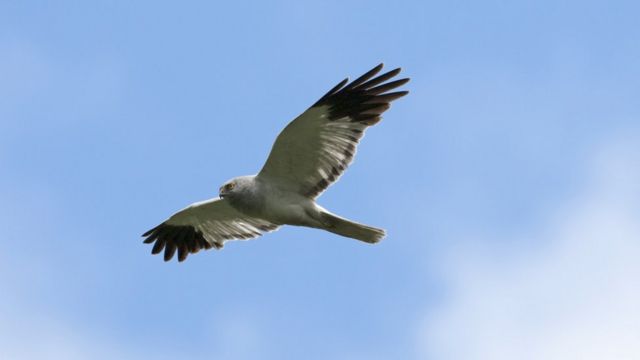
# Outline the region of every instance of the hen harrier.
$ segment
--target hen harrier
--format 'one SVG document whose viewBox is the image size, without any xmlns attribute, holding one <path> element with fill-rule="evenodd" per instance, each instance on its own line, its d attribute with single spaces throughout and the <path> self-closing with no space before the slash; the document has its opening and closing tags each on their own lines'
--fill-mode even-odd
<svg viewBox="0 0 640 360">
<path fill-rule="evenodd" d="M 222 248 L 225 241 L 233 239 L 249 239 L 274 230 L 285 224 L 323 229 L 336 234 L 370 243 L 377 243 L 386 235 L 384 230 L 353 222 L 333 214 L 317 204 L 315 200 L 327 187 L 338 179 L 352 161 L 359 141 L 368 127 L 381 121 L 381 114 L 390 107 L 390 102 L 406 95 L 408 91 L 388 92 L 408 82 L 408 78 L 387 82 L 401 72 L 400 67 L 374 78 L 384 67 L 380 64 L 348 85 L 348 78 L 340 82 L 307 110 L 287 125 L 277 138 L 263 168 L 257 175 L 236 177 L 223 185 L 219 190 L 219 197 L 193 204 L 169 217 L 166 221 L 143 234 L 145 244 L 155 242 L 151 254 L 156 254 L 164 250 L 164 261 L 171 260 L 177 249 L 179 262 L 184 261 L 190 253 L 196 253 L 201 249 Z"/>
</svg>

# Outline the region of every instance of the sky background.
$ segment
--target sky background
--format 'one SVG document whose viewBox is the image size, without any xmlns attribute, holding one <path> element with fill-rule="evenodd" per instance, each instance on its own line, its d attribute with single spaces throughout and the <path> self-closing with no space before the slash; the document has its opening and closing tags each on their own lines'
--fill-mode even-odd
<svg viewBox="0 0 640 360">
<path fill-rule="evenodd" d="M 637 1 L 327 1 L 211 2 L 101 1 L 2 1 L 0 11 L 0 359 L 472 359 L 640 359 L 640 51 Z M 228 243 L 223 251 L 200 252 L 183 263 L 164 263 L 139 236 L 187 204 L 217 195 L 217 188 L 231 177 L 258 172 L 279 130 L 345 76 L 356 77 L 382 61 L 390 68 L 402 66 L 412 94 L 396 102 L 380 124 L 369 130 L 349 171 L 318 200 L 327 209 L 349 218 L 387 229 L 389 236 L 375 247 L 312 229 L 287 227 L 254 241 Z"/>
</svg>

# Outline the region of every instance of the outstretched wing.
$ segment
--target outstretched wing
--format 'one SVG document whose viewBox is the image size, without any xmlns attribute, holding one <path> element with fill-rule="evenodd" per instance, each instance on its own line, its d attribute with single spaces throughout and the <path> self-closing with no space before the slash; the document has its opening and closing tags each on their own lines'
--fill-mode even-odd
<svg viewBox="0 0 640 360">
<path fill-rule="evenodd" d="M 164 260 L 169 261 L 174 255 L 177 249 L 179 262 L 184 261 L 190 253 L 197 253 L 200 249 L 222 248 L 225 241 L 232 239 L 250 239 L 261 235 L 265 232 L 276 230 L 279 226 L 265 220 L 247 216 L 239 212 L 229 205 L 225 199 L 215 198 L 206 201 L 195 203 L 171 216 L 168 220 L 143 234 L 144 243 L 155 243 L 152 250 L 152 254 L 158 254 L 164 249 Z"/>
<path fill-rule="evenodd" d="M 380 121 L 382 113 L 390 107 L 390 102 L 406 95 L 408 91 L 388 92 L 408 82 L 408 78 L 387 82 L 401 72 L 400 67 L 374 78 L 383 67 L 382 63 L 351 83 L 347 84 L 348 79 L 343 80 L 327 93 L 310 108 L 291 122 L 279 135 L 264 166 L 258 176 L 275 180 L 303 195 L 314 198 L 323 192 L 327 187 L 338 179 L 352 161 L 356 151 L 356 147 L 363 135 L 366 128 Z"/>
</svg>

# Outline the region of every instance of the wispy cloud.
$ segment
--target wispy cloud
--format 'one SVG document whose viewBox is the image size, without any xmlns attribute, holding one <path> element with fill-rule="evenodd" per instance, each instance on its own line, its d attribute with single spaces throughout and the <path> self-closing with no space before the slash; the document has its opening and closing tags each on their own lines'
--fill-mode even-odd
<svg viewBox="0 0 640 360">
<path fill-rule="evenodd" d="M 640 226 L 640 141 L 627 139 L 608 145 L 596 156 L 590 181 L 580 196 L 559 209 L 550 209 L 549 223 L 529 241 L 527 247 L 510 253 L 497 255 L 484 250 L 478 245 L 459 248 L 443 261 L 441 270 L 448 276 L 449 297 L 438 307 L 432 308 L 423 320 L 418 338 L 421 357 L 439 359 L 629 359 L 640 356 L 640 306 Z"/>
</svg>

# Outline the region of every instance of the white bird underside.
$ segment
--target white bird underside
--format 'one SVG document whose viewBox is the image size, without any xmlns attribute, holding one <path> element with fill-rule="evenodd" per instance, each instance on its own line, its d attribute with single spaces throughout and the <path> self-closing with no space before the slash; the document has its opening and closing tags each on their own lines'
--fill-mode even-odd
<svg viewBox="0 0 640 360">
<path fill-rule="evenodd" d="M 314 199 L 339 178 L 352 161 L 358 144 L 366 129 L 380 121 L 382 113 L 389 108 L 390 102 L 406 95 L 407 91 L 388 92 L 410 81 L 408 78 L 386 82 L 401 72 L 399 68 L 373 78 L 383 68 L 382 63 L 347 85 L 347 78 L 334 87 L 311 107 L 287 125 L 277 138 L 264 166 L 258 175 L 249 179 L 248 196 L 241 200 L 216 198 L 193 204 L 175 214 L 161 224 L 143 234 L 146 243 L 155 243 L 151 253 L 156 254 L 164 250 L 164 261 L 170 260 L 177 251 L 179 261 L 185 260 L 189 253 L 196 253 L 201 249 L 222 248 L 225 241 L 233 239 L 248 239 L 276 229 L 282 224 L 292 224 L 320 228 L 345 236 L 372 243 L 379 241 L 385 235 L 383 230 L 352 222 L 334 215 L 315 204 Z M 252 204 L 247 200 L 255 200 L 256 204 Z"/>
</svg>

